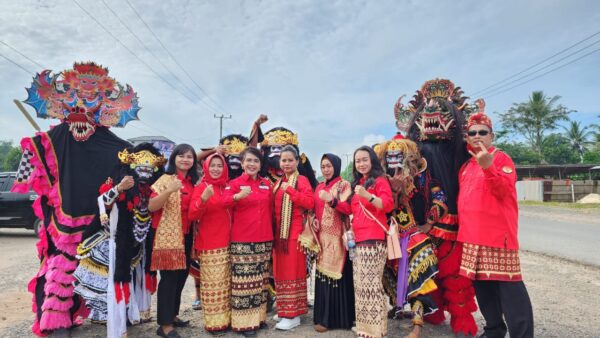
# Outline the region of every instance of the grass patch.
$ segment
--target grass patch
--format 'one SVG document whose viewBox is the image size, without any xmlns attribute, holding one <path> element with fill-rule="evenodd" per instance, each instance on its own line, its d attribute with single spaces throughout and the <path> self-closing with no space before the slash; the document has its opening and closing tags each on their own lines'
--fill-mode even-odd
<svg viewBox="0 0 600 338">
<path fill-rule="evenodd" d="M 519 205 L 526 206 L 535 206 L 556 207 L 560 207 L 574 209 L 596 209 L 600 210 L 600 203 L 587 204 L 579 203 L 555 202 L 550 202 L 528 201 L 518 201 Z"/>
</svg>

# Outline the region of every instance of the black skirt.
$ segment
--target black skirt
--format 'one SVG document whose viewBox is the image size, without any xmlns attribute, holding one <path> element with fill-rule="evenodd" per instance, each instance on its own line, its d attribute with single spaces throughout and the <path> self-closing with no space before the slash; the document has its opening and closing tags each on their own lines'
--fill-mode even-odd
<svg viewBox="0 0 600 338">
<path fill-rule="evenodd" d="M 351 329 L 355 321 L 355 305 L 352 264 L 347 254 L 342 274 L 342 278 L 338 280 L 333 280 L 318 273 L 315 279 L 314 321 L 315 324 L 319 324 L 329 329 Z"/>
</svg>

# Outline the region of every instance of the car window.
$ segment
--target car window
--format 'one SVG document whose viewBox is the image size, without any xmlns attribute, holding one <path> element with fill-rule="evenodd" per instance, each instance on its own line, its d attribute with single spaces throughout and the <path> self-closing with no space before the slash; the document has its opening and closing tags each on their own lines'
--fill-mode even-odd
<svg viewBox="0 0 600 338">
<path fill-rule="evenodd" d="M 13 182 L 14 182 L 15 178 L 16 177 L 6 176 L 0 176 L 0 191 L 5 192 L 7 192 L 11 190 Z"/>
</svg>

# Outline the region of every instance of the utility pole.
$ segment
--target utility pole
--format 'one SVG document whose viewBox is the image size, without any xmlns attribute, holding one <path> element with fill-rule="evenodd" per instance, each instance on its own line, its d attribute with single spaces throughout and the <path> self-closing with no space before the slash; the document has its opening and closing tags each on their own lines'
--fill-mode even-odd
<svg viewBox="0 0 600 338">
<path fill-rule="evenodd" d="M 348 153 L 344 153 L 346 154 L 342 154 L 346 156 L 346 166 L 343 168 L 346 168 L 349 164 L 350 163 L 349 158 L 352 154 Z"/>
<path fill-rule="evenodd" d="M 216 118 L 220 119 L 220 133 L 219 140 L 223 139 L 222 138 L 222 133 L 223 119 L 231 119 L 232 117 L 232 115 L 226 116 L 223 114 L 222 114 L 219 116 L 218 117 L 215 113 L 214 116 L 214 118 Z"/>
</svg>

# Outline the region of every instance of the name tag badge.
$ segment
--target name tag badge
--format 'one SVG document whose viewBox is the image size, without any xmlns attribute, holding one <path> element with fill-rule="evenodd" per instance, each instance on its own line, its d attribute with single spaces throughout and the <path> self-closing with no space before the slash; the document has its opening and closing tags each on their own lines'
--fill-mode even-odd
<svg viewBox="0 0 600 338">
<path fill-rule="evenodd" d="M 268 190 L 269 188 L 269 186 L 265 185 L 261 185 L 263 184 L 259 185 L 259 189 Z"/>
</svg>

